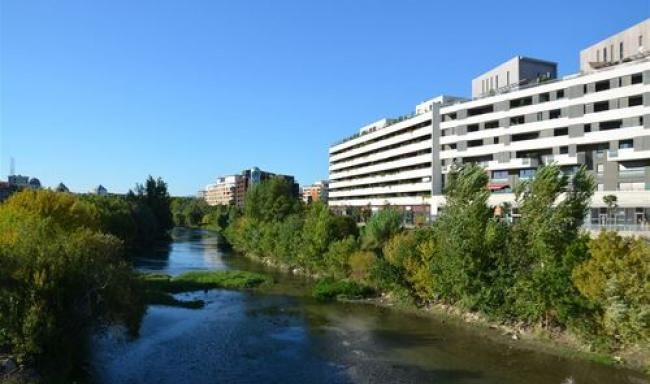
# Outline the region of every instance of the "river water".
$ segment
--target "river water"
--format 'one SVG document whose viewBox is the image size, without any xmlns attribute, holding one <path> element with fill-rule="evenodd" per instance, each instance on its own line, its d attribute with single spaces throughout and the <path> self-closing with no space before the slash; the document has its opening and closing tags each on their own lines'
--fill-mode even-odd
<svg viewBox="0 0 650 384">
<path fill-rule="evenodd" d="M 178 295 L 187 298 L 201 298 L 207 305 L 199 310 L 150 305 L 143 319 L 139 337 L 132 339 L 119 329 L 104 330 L 93 339 L 91 369 L 95 381 L 101 383 L 447 383 L 517 384 L 650 383 L 647 378 L 636 372 L 519 348 L 516 342 L 494 332 L 440 319 L 409 314 L 370 305 L 343 303 L 320 304 L 309 297 L 306 280 L 266 270 L 275 275 L 278 282 L 270 292 L 258 293 L 218 290 Z M 261 271 L 265 268 L 222 249 L 215 236 L 201 231 L 179 231 L 170 247 L 136 259 L 136 267 L 141 270 L 176 275 L 190 270 L 240 269 Z"/>
</svg>

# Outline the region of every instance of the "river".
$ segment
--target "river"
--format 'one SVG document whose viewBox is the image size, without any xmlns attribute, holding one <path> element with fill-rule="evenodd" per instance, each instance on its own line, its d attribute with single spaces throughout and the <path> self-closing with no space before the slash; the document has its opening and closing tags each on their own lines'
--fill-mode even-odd
<svg viewBox="0 0 650 384">
<path fill-rule="evenodd" d="M 346 303 L 319 303 L 308 297 L 307 282 L 301 278 L 270 271 L 278 282 L 269 292 L 259 293 L 218 290 L 178 295 L 187 298 L 201 298 L 207 305 L 199 310 L 150 305 L 143 319 L 139 337 L 131 339 L 117 327 L 103 331 L 93 338 L 90 368 L 94 381 L 101 383 L 427 383 L 535 384 L 630 383 L 638 384 L 650 382 L 639 373 L 582 360 L 561 357 L 517 347 L 517 343 L 493 331 L 474 328 L 464 324 L 369 305 Z M 214 235 L 198 231 L 179 231 L 169 248 L 135 259 L 138 270 L 176 275 L 190 270 L 239 269 L 262 271 L 264 267 L 223 249 Z"/>
</svg>

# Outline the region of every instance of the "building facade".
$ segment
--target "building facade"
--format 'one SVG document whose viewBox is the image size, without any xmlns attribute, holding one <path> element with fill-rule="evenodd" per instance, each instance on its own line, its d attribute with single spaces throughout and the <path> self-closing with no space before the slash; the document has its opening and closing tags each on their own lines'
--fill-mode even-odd
<svg viewBox="0 0 650 384">
<path fill-rule="evenodd" d="M 198 197 L 203 199 L 210 205 L 233 205 L 239 208 L 243 208 L 245 199 L 246 192 L 251 188 L 273 177 L 280 177 L 286 179 L 292 184 L 294 197 L 299 197 L 299 188 L 293 176 L 283 175 L 279 175 L 274 173 L 263 171 L 256 167 L 242 171 L 240 174 L 219 177 L 215 183 L 207 185 L 204 190 L 199 192 Z"/>
<path fill-rule="evenodd" d="M 206 186 L 203 197 L 209 205 L 234 205 L 239 207 L 243 205 L 245 190 L 245 181 L 243 175 L 231 175 L 227 176 L 219 177 L 215 183 Z"/>
<path fill-rule="evenodd" d="M 328 182 L 322 180 L 316 182 L 313 184 L 302 188 L 302 198 L 305 203 L 309 203 L 317 201 L 321 201 L 327 204 L 328 198 Z"/>
<path fill-rule="evenodd" d="M 624 59 L 594 66 L 590 65 L 590 50 L 600 49 L 598 44 L 581 52 L 581 68 L 588 65 L 588 70 L 559 79 L 555 78 L 554 63 L 533 59 L 517 57 L 473 80 L 473 100 L 440 97 L 418 105 L 415 114 L 399 120 L 384 119 L 370 128 L 364 127 L 358 135 L 330 147 L 330 205 L 334 207 L 395 205 L 408 210 L 425 210 L 434 217 L 444 205 L 443 192 L 448 172 L 454 164 L 477 163 L 484 167 L 490 178 L 491 204 L 514 201 L 513 187 L 521 180 L 533 177 L 539 165 L 556 163 L 569 175 L 583 164 L 594 175 L 597 185 L 588 222 L 598 226 L 607 220 L 603 196 L 612 194 L 618 197 L 618 208 L 614 219 L 617 224 L 636 225 L 650 221 L 650 58 L 647 54 L 623 55 Z M 612 36 L 604 41 L 629 40 L 629 31 L 638 31 L 637 42 L 647 41 L 646 34 L 650 19 L 621 33 L 626 37 Z M 505 87 L 486 86 L 486 80 L 505 73 L 518 81 Z M 530 81 L 515 73 L 545 74 Z M 635 51 L 644 52 L 642 45 Z M 543 67 L 531 69 L 532 65 Z"/>
</svg>

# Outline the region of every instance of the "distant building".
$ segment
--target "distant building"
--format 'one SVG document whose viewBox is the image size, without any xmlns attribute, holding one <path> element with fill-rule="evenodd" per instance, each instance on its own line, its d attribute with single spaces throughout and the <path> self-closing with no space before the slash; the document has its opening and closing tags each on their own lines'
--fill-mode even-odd
<svg viewBox="0 0 650 384">
<path fill-rule="evenodd" d="M 271 172 L 260 170 L 257 166 L 252 168 L 241 172 L 244 177 L 246 182 L 246 190 L 256 185 L 273 177 L 279 177 L 284 179 L 290 182 L 293 186 L 293 190 L 292 190 L 294 197 L 299 197 L 300 193 L 299 185 L 295 181 L 295 177 L 288 175 L 276 174 Z"/>
<path fill-rule="evenodd" d="M 230 175 L 228 176 L 219 177 L 215 183 L 207 185 L 202 196 L 209 205 L 230 205 L 243 206 L 243 202 L 245 187 L 245 182 L 243 176 L 239 175 Z"/>
<path fill-rule="evenodd" d="M 299 187 L 293 176 L 275 174 L 267 171 L 263 171 L 256 167 L 245 170 L 238 174 L 219 177 L 216 182 L 206 186 L 206 188 L 198 193 L 199 198 L 203 198 L 209 205 L 233 205 L 239 208 L 243 208 L 246 193 L 249 189 L 273 177 L 280 177 L 285 179 L 292 183 L 292 189 L 293 195 L 297 198 L 299 195 Z"/>
<path fill-rule="evenodd" d="M 100 184 L 99 186 L 94 189 L 92 193 L 99 196 L 106 196 L 108 193 L 107 189 L 103 186 Z"/>
<path fill-rule="evenodd" d="M 18 175 L 10 175 L 8 178 L 8 184 L 13 187 L 18 188 L 25 188 L 30 186 L 29 181 L 30 181 L 28 176 Z"/>
<path fill-rule="evenodd" d="M 309 203 L 317 201 L 321 201 L 327 203 L 328 197 L 328 181 L 318 181 L 313 184 L 302 188 L 302 198 L 305 203 Z"/>
</svg>

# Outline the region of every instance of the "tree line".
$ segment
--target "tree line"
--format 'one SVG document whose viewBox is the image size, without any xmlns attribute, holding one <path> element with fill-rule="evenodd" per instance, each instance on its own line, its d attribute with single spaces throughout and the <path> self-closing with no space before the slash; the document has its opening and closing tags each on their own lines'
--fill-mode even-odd
<svg viewBox="0 0 650 384">
<path fill-rule="evenodd" d="M 534 178 L 516 186 L 516 203 L 521 217 L 513 223 L 494 215 L 494 207 L 489 206 L 488 174 L 479 166 L 467 165 L 451 171 L 445 191 L 446 206 L 433 225 L 412 229 L 403 228 L 403 213 L 389 207 L 373 214 L 361 229 L 350 216 L 339 216 L 331 212 L 326 205 L 318 202 L 306 206 L 291 196 L 288 184 L 280 179 L 273 179 L 253 188 L 246 196 L 244 211 L 228 223 L 224 233 L 229 242 L 239 251 L 266 258 L 338 282 L 352 282 L 368 286 L 402 300 L 420 305 L 439 303 L 455 306 L 465 311 L 476 311 L 493 320 L 546 330 L 570 330 L 596 350 L 609 351 L 636 346 L 646 351 L 650 342 L 650 247 L 646 241 L 634 238 L 624 238 L 613 232 L 602 232 L 593 240 L 581 229 L 594 191 L 594 180 L 583 167 L 572 175 L 564 174 L 557 165 L 541 167 Z"/>
<path fill-rule="evenodd" d="M 81 195 L 45 190 L 26 190 L 16 193 L 0 205 L 0 352 L 10 354 L 20 362 L 34 367 L 46 376 L 45 381 L 69 382 L 71 376 L 78 375 L 79 362 L 84 360 L 85 337 L 90 329 L 100 324 L 123 324 L 133 333 L 137 333 L 144 308 L 140 287 L 127 256 L 129 251 L 143 248 L 169 238 L 168 230 L 173 226 L 166 182 L 149 176 L 144 185 L 138 185 L 125 196 L 101 196 Z"/>
</svg>

